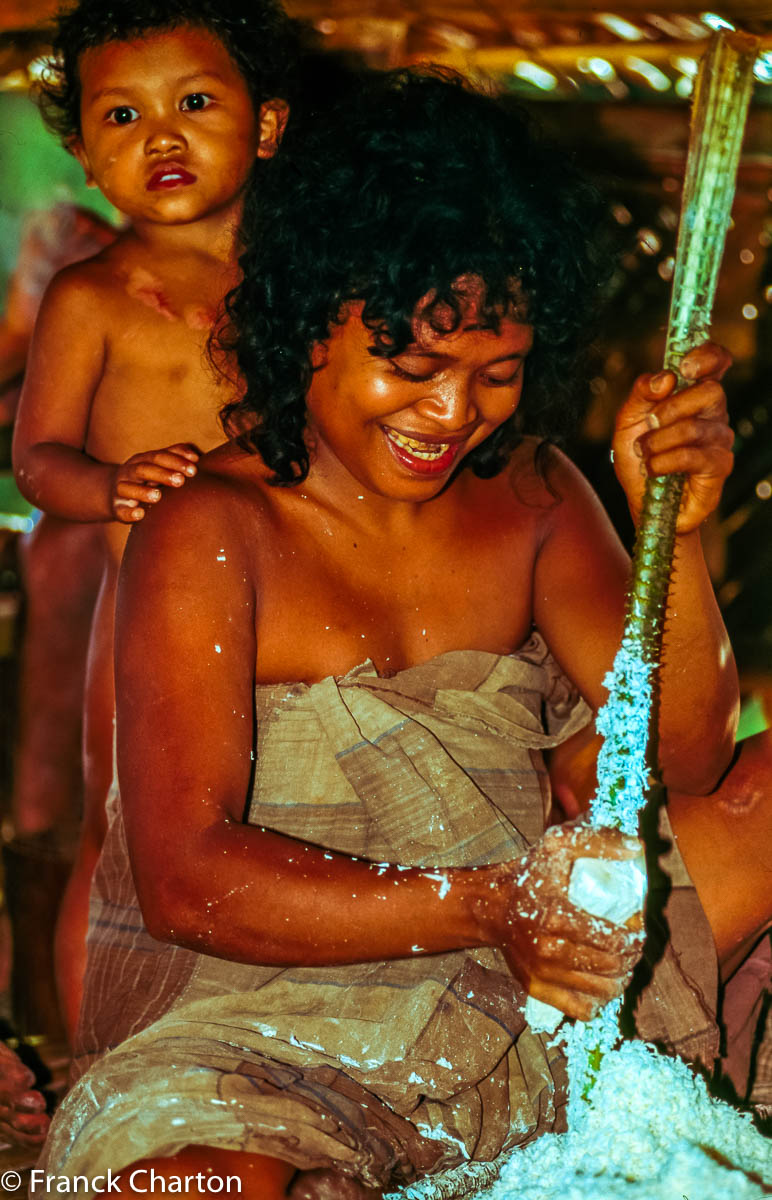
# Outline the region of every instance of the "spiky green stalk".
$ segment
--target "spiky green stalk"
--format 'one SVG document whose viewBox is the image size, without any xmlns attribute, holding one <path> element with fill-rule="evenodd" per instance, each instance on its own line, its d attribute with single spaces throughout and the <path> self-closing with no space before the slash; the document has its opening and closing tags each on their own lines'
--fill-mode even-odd
<svg viewBox="0 0 772 1200">
<path fill-rule="evenodd" d="M 758 38 L 723 30 L 714 36 L 700 66 L 693 100 L 689 146 L 673 282 L 664 365 L 678 374 L 679 362 L 690 349 L 706 340 L 734 192 L 745 120 L 750 99 Z M 598 727 L 605 737 L 598 764 L 598 790 L 589 812 L 594 823 L 634 832 L 649 794 L 649 760 L 653 681 L 659 661 L 684 475 L 652 477 L 647 482 L 633 560 L 632 578 L 621 647 L 606 683 L 610 699 L 598 715 Z M 615 1043 L 618 1002 L 578 1033 L 570 1050 L 572 1091 L 586 1097 L 596 1076 L 599 1054 Z"/>
<path fill-rule="evenodd" d="M 689 146 L 663 367 L 677 373 L 682 357 L 691 349 L 707 339 L 726 232 L 728 228 L 747 110 L 753 83 L 753 69 L 759 40 L 744 34 L 722 30 L 715 35 L 700 65 L 693 99 Z M 648 480 L 635 553 L 626 634 L 649 663 L 659 659 L 665 605 L 671 570 L 676 521 L 683 487 L 683 476 L 662 476 Z"/>
</svg>

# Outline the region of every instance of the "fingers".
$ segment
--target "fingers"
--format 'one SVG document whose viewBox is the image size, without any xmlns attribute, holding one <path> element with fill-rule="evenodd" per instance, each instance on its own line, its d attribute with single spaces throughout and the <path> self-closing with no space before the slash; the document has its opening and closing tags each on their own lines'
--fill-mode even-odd
<svg viewBox="0 0 772 1200">
<path fill-rule="evenodd" d="M 727 423 L 726 397 L 721 384 L 715 379 L 700 380 L 674 393 L 676 378 L 672 372 L 664 372 L 657 375 L 639 377 L 634 386 L 630 397 L 620 411 L 618 425 L 618 432 L 642 435 L 662 428 L 689 416 L 697 416 L 704 422 Z"/>
<path fill-rule="evenodd" d="M 684 357 L 679 368 L 685 385 L 677 392 L 678 379 L 673 371 L 665 371 L 637 378 L 629 397 L 618 413 L 613 444 L 613 461 L 617 476 L 625 491 L 634 519 L 640 514 L 647 476 L 684 475 L 686 479 L 677 527 L 679 533 L 686 533 L 698 527 L 718 505 L 723 484 L 733 465 L 732 453 L 733 435 L 728 423 L 725 393 L 720 381 L 732 358 L 723 347 L 707 342 Z"/>
<path fill-rule="evenodd" d="M 540 974 L 542 978 L 555 980 L 564 979 L 572 972 L 583 972 L 614 980 L 623 978 L 631 972 L 638 959 L 644 942 L 641 933 L 621 930 L 604 922 L 607 927 L 607 933 L 592 940 L 579 940 L 582 934 L 574 927 L 571 931 L 571 939 L 549 933 L 542 934 L 537 941 L 541 965 Z"/>
<path fill-rule="evenodd" d="M 660 424 L 637 438 L 633 450 L 644 460 L 648 473 L 660 475 L 675 472 L 710 476 L 723 480 L 730 473 L 733 462 L 732 448 L 734 437 L 723 415 L 713 420 L 707 413 L 696 415 L 685 414 L 675 419 L 663 419 Z M 654 415 L 659 416 L 659 408 Z"/>
<path fill-rule="evenodd" d="M 642 842 L 636 837 L 625 834 L 617 829 L 609 827 L 593 827 L 588 822 L 586 816 L 582 817 L 551 829 L 544 836 L 542 844 L 556 843 L 561 838 L 565 839 L 565 845 L 573 860 L 578 857 L 602 858 L 621 860 L 635 858 L 641 855 L 643 848 Z"/>
<path fill-rule="evenodd" d="M 605 999 L 557 985 L 534 980 L 529 994 L 535 998 L 553 1006 L 571 1018 L 586 1022 L 597 1016 L 608 1001 L 614 999 L 613 995 Z"/>
<path fill-rule="evenodd" d="M 182 486 L 186 479 L 194 476 L 197 471 L 196 463 L 181 454 L 174 453 L 169 450 L 162 450 L 133 457 L 123 464 L 120 477 L 137 482 L 148 482 L 173 486 Z"/>
<path fill-rule="evenodd" d="M 115 519 L 122 523 L 132 524 L 140 520 L 144 517 L 144 508 L 133 499 L 125 499 L 118 497 L 114 497 L 113 502 L 113 511 Z"/>
<path fill-rule="evenodd" d="M 46 1101 L 41 1093 L 28 1087 L 29 1081 L 26 1077 L 31 1072 L 26 1072 L 23 1084 L 19 1084 L 18 1091 L 14 1088 L 9 1077 L 4 1078 L 0 1086 L 0 1138 L 22 1146 L 35 1147 L 41 1145 L 45 1139 L 51 1119 L 46 1112 Z"/>
<path fill-rule="evenodd" d="M 586 1020 L 595 1015 L 608 1002 L 622 995 L 641 953 L 644 939 L 642 932 L 621 931 L 602 922 L 608 934 L 595 946 L 543 933 L 534 939 L 532 960 L 526 966 L 521 961 L 513 971 L 524 983 L 530 995 L 553 1005 L 568 1015 Z M 579 937 L 579 930 L 574 926 L 572 936 Z"/>
<path fill-rule="evenodd" d="M 33 1087 L 35 1080 L 34 1072 L 25 1065 L 14 1051 L 0 1041 L 0 1104 L 7 1104 L 26 1092 Z M 37 1096 L 41 1094 L 29 1092 Z"/>
<path fill-rule="evenodd" d="M 708 341 L 692 349 L 681 361 L 679 365 L 679 372 L 684 379 L 691 380 L 711 376 L 716 379 L 721 379 L 727 370 L 732 364 L 732 356 L 726 348 L 716 343 Z"/>
<path fill-rule="evenodd" d="M 135 523 L 144 517 L 146 506 L 154 505 L 161 499 L 163 486 L 178 488 L 197 473 L 197 460 L 200 456 L 195 446 L 183 442 L 160 450 L 144 452 L 131 457 L 117 469 L 113 491 L 112 504 L 114 516 L 120 522 L 130 524 Z"/>
<path fill-rule="evenodd" d="M 507 922 L 498 926 L 498 942 L 513 973 L 534 997 L 545 1000 L 571 1015 L 587 1019 L 598 1007 L 621 994 L 640 956 L 644 942 L 642 914 L 638 910 L 624 926 L 591 913 L 568 900 L 576 862 L 585 859 L 623 862 L 641 858 L 642 842 L 615 829 L 591 827 L 585 818 L 548 830 L 540 842 L 531 848 L 511 873 L 506 904 Z M 507 894 L 506 879 L 491 892 L 495 899 Z"/>
<path fill-rule="evenodd" d="M 597 954 L 602 957 L 611 955 L 614 959 L 631 957 L 637 958 L 642 944 L 640 933 L 642 926 L 641 913 L 634 914 L 630 924 L 618 925 L 604 918 L 593 916 L 567 902 L 549 907 L 544 914 L 540 929 L 565 947 L 564 953 L 568 962 L 572 954 L 587 954 L 587 962 Z M 540 936 L 539 941 L 540 952 L 543 952 L 543 943 Z"/>
<path fill-rule="evenodd" d="M 181 456 L 192 462 L 196 462 L 201 456 L 201 452 L 193 443 L 177 443 L 164 448 L 166 452 Z"/>
</svg>

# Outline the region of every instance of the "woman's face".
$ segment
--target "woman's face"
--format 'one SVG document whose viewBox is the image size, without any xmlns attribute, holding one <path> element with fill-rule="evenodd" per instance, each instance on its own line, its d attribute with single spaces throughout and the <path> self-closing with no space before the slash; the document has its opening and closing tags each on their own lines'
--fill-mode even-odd
<svg viewBox="0 0 772 1200">
<path fill-rule="evenodd" d="M 307 397 L 308 431 L 313 471 L 336 477 L 342 472 L 373 493 L 396 500 L 421 502 L 439 493 L 462 460 L 515 412 L 522 390 L 524 361 L 532 345 L 532 327 L 510 318 L 501 319 L 498 332 L 486 327 L 479 313 L 484 289 L 478 279 L 464 278 L 454 289 L 460 300 L 462 317 L 456 329 L 439 333 L 423 315 L 430 297 L 420 301 L 412 324 L 414 341 L 398 356 L 389 360 L 368 353 L 374 339 L 361 320 L 362 304 L 351 304 L 346 320 L 334 328 L 328 341 L 313 350 L 315 371 Z M 432 312 L 433 325 L 442 324 L 442 309 Z M 448 310 L 448 327 L 454 315 Z"/>
</svg>

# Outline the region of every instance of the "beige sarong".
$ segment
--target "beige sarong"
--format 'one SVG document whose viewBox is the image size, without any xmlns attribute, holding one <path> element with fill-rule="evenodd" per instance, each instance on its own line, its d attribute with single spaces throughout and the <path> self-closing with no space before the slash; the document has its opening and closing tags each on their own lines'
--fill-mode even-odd
<svg viewBox="0 0 772 1200">
<path fill-rule="evenodd" d="M 484 1161 L 562 1125 L 565 1083 L 562 1053 L 524 1024 L 524 995 L 497 950 L 484 949 L 332 968 L 275 968 L 235 964 L 155 941 L 143 927 L 131 876 L 118 797 L 95 880 L 86 989 L 75 1069 L 88 1070 L 70 1092 L 55 1119 L 43 1160 L 49 1173 L 89 1176 L 196 1144 L 267 1154 L 306 1168 L 329 1165 L 374 1187 L 396 1186 L 470 1159 Z M 589 715 L 537 638 L 514 657 L 480 652 L 452 652 L 384 679 L 367 663 L 335 681 L 257 688 L 257 774 L 246 820 L 337 851 L 379 861 L 429 867 L 476 865 L 516 858 L 544 832 L 550 793 L 541 752 L 582 727 Z"/>
</svg>

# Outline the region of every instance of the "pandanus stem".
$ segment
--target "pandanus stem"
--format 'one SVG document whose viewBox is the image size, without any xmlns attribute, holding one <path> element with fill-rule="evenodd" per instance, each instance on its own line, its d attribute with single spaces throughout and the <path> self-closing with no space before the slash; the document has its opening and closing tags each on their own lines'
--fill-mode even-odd
<svg viewBox="0 0 772 1200">
<path fill-rule="evenodd" d="M 707 338 L 726 231 L 729 224 L 743 132 L 751 92 L 758 39 L 740 33 L 722 31 L 713 38 L 699 69 L 693 102 L 689 145 L 664 362 L 664 367 L 677 372 L 682 356 Z M 598 763 L 598 790 L 589 810 L 593 823 L 637 832 L 639 814 L 650 793 L 649 759 L 654 676 L 659 662 L 684 476 L 677 475 L 648 478 L 633 560 L 633 570 L 622 643 L 606 683 L 610 698 L 598 716 L 598 729 L 605 736 Z M 568 1038 L 572 1094 L 588 1095 L 603 1053 L 617 1042 L 619 1002 L 614 1002 L 594 1021 L 574 1029 Z"/>
<path fill-rule="evenodd" d="M 681 360 L 690 349 L 707 339 L 726 231 L 728 227 L 747 109 L 751 94 L 758 39 L 741 33 L 721 31 L 714 37 L 702 61 L 694 92 L 689 147 L 663 367 L 677 372 Z M 649 478 L 635 552 L 626 633 L 649 663 L 658 662 L 675 535 L 675 527 L 683 486 L 682 475 Z"/>
</svg>

